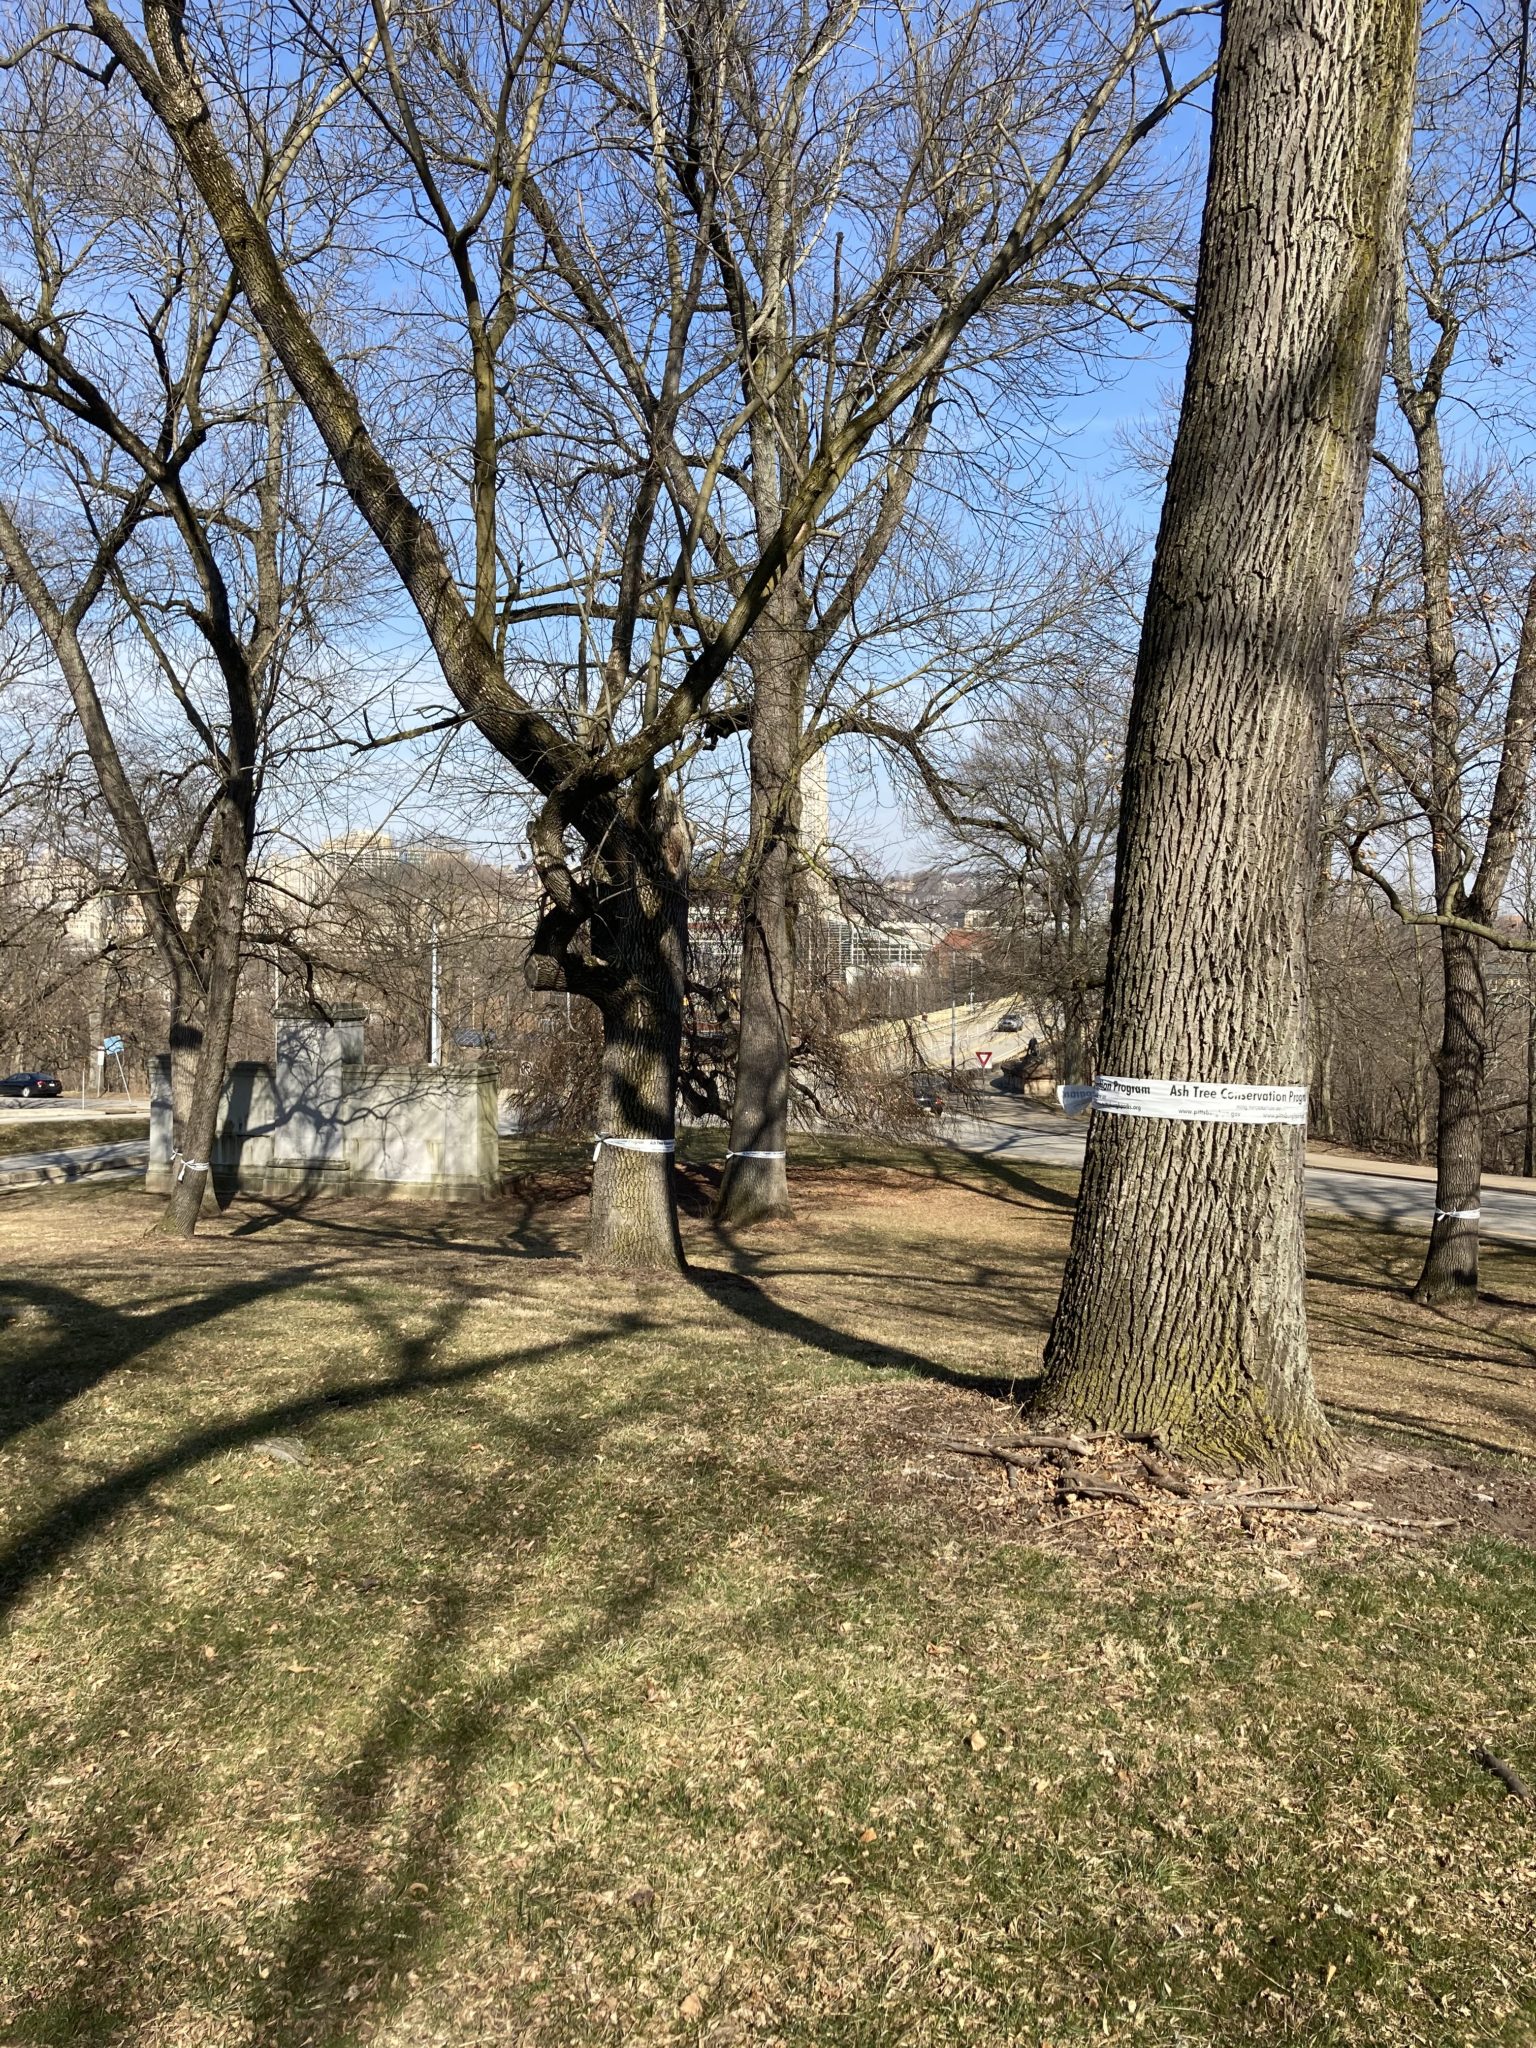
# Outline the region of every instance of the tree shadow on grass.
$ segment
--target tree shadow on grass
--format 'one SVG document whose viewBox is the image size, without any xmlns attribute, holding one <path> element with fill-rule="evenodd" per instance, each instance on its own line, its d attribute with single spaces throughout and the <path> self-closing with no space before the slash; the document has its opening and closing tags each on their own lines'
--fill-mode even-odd
<svg viewBox="0 0 1536 2048">
<path fill-rule="evenodd" d="M 1077 1192 L 1055 1188 L 1026 1171 L 1005 1156 L 964 1150 L 961 1155 L 970 1169 L 981 1172 L 1002 1185 L 1009 1193 L 1000 1194 L 992 1188 L 981 1186 L 963 1172 L 948 1171 L 940 1175 L 944 1179 L 957 1182 L 990 1199 L 1012 1200 L 1021 1197 L 1024 1205 L 1037 1204 L 1069 1214 L 1076 1213 Z"/>
<path fill-rule="evenodd" d="M 0 1317 L 8 1304 L 42 1311 L 54 1326 L 45 1344 L 22 1351 L 13 1336 L 12 1355 L 0 1371 L 0 1445 L 46 1421 L 142 1353 L 212 1322 L 251 1303 L 304 1285 L 316 1278 L 314 1266 L 300 1265 L 261 1275 L 176 1302 L 148 1314 L 126 1314 L 64 1287 L 15 1277 L 0 1280 Z"/>
<path fill-rule="evenodd" d="M 779 1337 L 788 1337 L 811 1348 L 876 1370 L 904 1372 L 954 1388 L 978 1392 L 1014 1405 L 1032 1391 L 1038 1376 L 966 1372 L 913 1350 L 841 1331 L 813 1316 L 774 1299 L 755 1276 L 765 1259 L 732 1243 L 733 1268 L 727 1271 L 696 1268 L 692 1276 L 702 1291 L 729 1313 Z"/>
<path fill-rule="evenodd" d="M 1428 1415 L 1405 1409 L 1354 1403 L 1326 1396 L 1322 1404 L 1330 1420 L 1357 1422 L 1366 1426 L 1377 1425 L 1402 1432 L 1421 1441 L 1492 1453 L 1503 1457 L 1530 1458 L 1530 1451 L 1519 1446 L 1476 1435 Z M 1512 1418 L 1518 1425 L 1529 1420 L 1522 1412 Z"/>
<path fill-rule="evenodd" d="M 477 1676 L 467 1690 L 456 1681 L 469 1666 L 484 1599 L 467 1584 L 490 1549 L 515 1558 L 498 1497 L 484 1491 L 438 1498 L 431 1507 L 434 1537 L 451 1528 L 449 1583 L 433 1583 L 401 1630 L 401 1654 L 375 1673 L 353 1673 L 343 1682 L 369 1684 L 378 1702 L 372 1725 L 352 1755 L 309 1795 L 318 1811 L 325 1848 L 265 1950 L 273 1959 L 258 1978 L 248 1949 L 238 1964 L 223 1951 L 197 1957 L 210 2010 L 228 2010 L 229 1974 L 244 1978 L 256 2040 L 328 2044 L 346 2036 L 359 1999 L 373 1998 L 431 1935 L 456 1858 L 456 1830 L 476 1764 L 509 1712 L 570 1666 L 632 1629 L 689 1566 L 681 1549 L 637 1584 L 590 1596 L 587 1613 L 545 1650 L 518 1659 L 511 1677 Z M 510 1369 L 521 1371 L 651 1330 L 650 1318 L 623 1313 L 554 1341 L 437 1370 L 427 1364 L 433 1348 L 451 1335 L 464 1306 L 452 1301 L 417 1335 L 396 1339 L 393 1368 L 378 1379 L 346 1381 L 183 1437 L 67 1500 L 25 1534 L 0 1560 L 0 1594 L 12 1601 L 68 1547 L 172 1472 L 340 1408 L 355 1409 L 469 1386 Z M 75 1924 L 107 1923 L 112 1933 L 90 1969 L 59 1973 L 57 1994 L 34 2014 L 32 2040 L 63 2044 L 114 2042 L 146 2018 L 149 1928 L 168 1901 L 151 1893 L 143 1918 L 120 1904 L 128 1815 L 102 1807 L 53 1860 L 51 1888 L 73 1894 Z M 546 1537 L 558 1526 L 572 1493 L 593 1483 L 586 1449 L 531 1422 L 514 1425 L 522 1458 L 520 1491 L 537 1509 L 532 1532 Z M 171 1836 L 202 1794 L 195 1774 L 182 1770 L 153 1780 L 154 1838 Z M 102 1736 L 155 1684 L 152 1649 L 118 1682 L 119 1701 L 93 1699 L 90 1710 Z M 215 1675 L 194 1662 L 180 1683 L 193 1700 Z"/>
<path fill-rule="evenodd" d="M 249 1645 L 216 1666 L 167 1654 L 136 1634 L 114 1684 L 81 1706 L 99 1743 L 171 1684 L 176 1742 L 166 1763 L 148 1740 L 130 1796 L 91 1804 L 46 1880 L 72 1927 L 100 1927 L 106 1935 L 32 2012 L 28 2040 L 103 2048 L 168 2015 L 219 2014 L 245 2038 L 284 2048 L 315 2048 L 369 2035 L 383 2013 L 408 2005 L 412 1964 L 427 1972 L 445 1948 L 462 1970 L 476 1967 L 464 1941 L 505 1957 L 512 1939 L 559 1907 L 569 1860 L 547 1842 L 525 1898 L 518 1869 L 474 1864 L 472 1823 L 491 1761 L 522 1773 L 603 1771 L 540 1694 L 587 1670 L 602 1687 L 599 1659 L 635 1635 L 700 1565 L 702 1526 L 723 1541 L 810 1480 L 731 1462 L 695 1464 L 702 1490 L 687 1517 L 633 1515 L 618 1533 L 581 1534 L 606 1429 L 631 1430 L 638 1416 L 671 1421 L 675 1394 L 665 1374 L 653 1374 L 638 1391 L 620 1385 L 595 1426 L 553 1428 L 541 1414 L 496 1412 L 494 1422 L 511 1450 L 520 1542 L 510 1536 L 507 1497 L 497 1484 L 432 1489 L 369 1518 L 360 1539 L 344 1524 L 340 1557 L 389 1533 L 390 1513 L 430 1535 L 442 1572 L 411 1582 L 421 1598 L 406 1603 L 409 1553 L 397 1555 L 400 1585 L 377 1593 L 384 1654 L 362 1633 L 355 1668 L 341 1660 L 318 1682 L 333 1725 L 336 1698 L 363 1689 L 368 1714 L 342 1758 L 282 1792 L 308 1816 L 300 1838 L 279 1837 L 281 1861 L 302 1871 L 296 1887 L 267 1901 L 254 1886 L 231 1912 L 211 1890 L 202 1936 L 163 1933 L 168 1908 L 193 1921 L 199 1904 L 166 1893 L 164 1845 L 205 1833 L 209 1790 L 221 1776 L 193 1768 L 201 1739 L 238 1745 L 241 1698 L 289 1668 L 251 1620 Z M 646 1315 L 613 1315 L 555 1341 L 437 1369 L 429 1358 L 463 1312 L 457 1300 L 444 1305 L 425 1331 L 394 1339 L 388 1369 L 190 1433 L 129 1465 L 42 1520 L 0 1563 L 0 1581 L 14 1597 L 21 1581 L 169 1473 L 264 1435 L 299 1428 L 319 1414 L 458 1389 L 656 1331 Z M 889 1573 L 888 1552 L 855 1530 L 817 1530 L 814 1552 L 818 1584 L 829 1572 L 851 1584 Z M 559 1601 L 541 1642 L 537 1586 L 524 1579 L 589 1544 L 575 1602 Z M 769 1625 L 789 1638 L 820 1610 L 826 1590 L 799 1583 L 775 1595 Z M 324 1606 L 299 1610 L 310 1649 L 346 1620 Z M 304 1687 L 275 1678 L 302 1726 Z M 140 1869 L 138 1908 L 124 1906 L 125 1869 Z M 231 1583 L 219 1596 L 239 1625 L 239 1593 Z M 502 2022 L 521 1995 L 502 1977 Z M 242 1781 L 264 1767 L 246 1758 L 235 1766 Z M 571 1886 L 585 1878 L 578 1840 Z"/>
<path fill-rule="evenodd" d="M 0 1621 L 62 1554 L 157 1485 L 207 1459 L 294 1431 L 337 1408 L 371 1409 L 423 1391 L 468 1385 L 511 1366 L 524 1368 L 637 1333 L 649 1327 L 648 1317 L 620 1313 L 593 1327 L 511 1354 L 501 1353 L 456 1365 L 433 1369 L 423 1361 L 439 1334 L 404 1342 L 400 1369 L 382 1376 L 343 1381 L 293 1399 L 269 1403 L 234 1418 L 194 1431 L 66 1496 L 0 1552 Z"/>
<path fill-rule="evenodd" d="M 480 1257 L 575 1261 L 580 1254 L 535 1220 L 549 1205 L 573 1200 L 588 1189 L 589 1177 L 579 1185 L 546 1182 L 537 1186 L 525 1183 L 505 1188 L 499 1198 L 477 1206 L 474 1212 L 503 1225 L 498 1237 L 470 1238 L 437 1209 L 425 1223 L 421 1212 L 402 1203 L 392 1221 L 362 1220 L 341 1208 L 336 1195 L 307 1193 L 288 1197 L 240 1195 L 237 1209 L 249 1210 L 228 1234 L 237 1240 L 258 1237 L 286 1223 L 300 1222 L 324 1237 L 354 1247 L 421 1245 Z"/>
</svg>

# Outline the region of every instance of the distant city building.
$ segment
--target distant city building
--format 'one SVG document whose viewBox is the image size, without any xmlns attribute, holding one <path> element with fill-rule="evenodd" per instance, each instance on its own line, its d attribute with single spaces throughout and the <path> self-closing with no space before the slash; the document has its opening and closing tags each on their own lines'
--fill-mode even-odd
<svg viewBox="0 0 1536 2048">
<path fill-rule="evenodd" d="M 841 918 L 830 920 L 837 932 L 841 965 L 850 979 L 876 974 L 918 975 L 924 970 L 942 936 L 942 930 L 926 921 L 904 920 L 881 922 Z"/>
</svg>

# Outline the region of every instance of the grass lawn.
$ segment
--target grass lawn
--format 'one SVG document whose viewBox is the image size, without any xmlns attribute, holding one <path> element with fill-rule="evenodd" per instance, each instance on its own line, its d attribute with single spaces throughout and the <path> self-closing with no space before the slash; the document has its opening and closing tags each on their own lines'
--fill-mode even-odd
<svg viewBox="0 0 1536 2048">
<path fill-rule="evenodd" d="M 1536 1814 L 1471 1761 L 1474 1739 L 1536 1777 L 1536 1259 L 1493 1251 L 1477 1310 L 1435 1315 L 1405 1301 L 1418 1243 L 1346 1224 L 1312 1225 L 1318 1372 L 1360 1467 L 1351 1487 L 1456 1527 L 1411 1543 L 1308 1520 L 1081 1509 L 1043 1520 L 991 1465 L 942 1452 L 932 1438 L 1006 1436 L 1038 1360 L 1070 1217 L 1070 1175 L 918 1153 L 856 1156 L 824 1148 L 798 1176 L 803 1220 L 723 1244 L 697 1216 L 686 1227 L 698 1285 L 618 1285 L 579 1266 L 581 1168 L 534 1151 L 500 1207 L 447 1213 L 329 1201 L 299 1213 L 242 1201 L 181 1254 L 143 1240 L 149 1199 L 106 1188 L 12 1202 L 0 1214 L 0 2040 L 9 2048 L 102 2044 L 847 2044 L 1530 2044 L 1536 2041 Z"/>
</svg>

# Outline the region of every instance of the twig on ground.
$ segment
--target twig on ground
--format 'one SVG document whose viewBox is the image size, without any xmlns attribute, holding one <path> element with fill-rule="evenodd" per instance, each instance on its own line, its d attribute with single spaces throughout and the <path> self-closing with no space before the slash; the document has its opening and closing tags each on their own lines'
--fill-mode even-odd
<svg viewBox="0 0 1536 2048">
<path fill-rule="evenodd" d="M 1201 1497 L 1200 1490 L 1166 1468 L 1154 1457 L 1140 1453 L 1138 1461 L 1154 1484 L 1182 1498 L 1197 1499 Z"/>
<path fill-rule="evenodd" d="M 1148 1505 L 1133 1489 L 1117 1482 L 1100 1480 L 1078 1471 L 1063 1471 L 1058 1478 L 1058 1497 L 1063 1499 L 1074 1496 L 1087 1499 L 1124 1502 L 1146 1512 Z"/>
<path fill-rule="evenodd" d="M 1105 1508 L 1099 1508 L 1075 1515 L 1068 1515 L 1059 1521 L 1039 1526 L 1034 1540 L 1045 1541 L 1089 1525 L 1102 1522 L 1109 1510 Z"/>
<path fill-rule="evenodd" d="M 1092 1440 L 1073 1435 L 1047 1434 L 1035 1434 L 1002 1441 L 999 1447 L 1008 1450 L 1030 1449 L 1042 1452 L 1061 1452 L 1081 1457 L 1089 1455 Z"/>
<path fill-rule="evenodd" d="M 937 1449 L 964 1456 L 995 1460 L 1006 1466 L 1024 1470 L 1033 1470 L 1038 1460 L 1016 1455 L 1012 1446 L 1008 1447 L 966 1443 L 956 1440 L 929 1437 L 906 1439 Z"/>
<path fill-rule="evenodd" d="M 1471 1753 L 1475 1761 L 1501 1781 L 1512 1796 L 1527 1802 L 1536 1803 L 1536 1793 L 1515 1769 L 1480 1742 L 1472 1746 Z"/>
<path fill-rule="evenodd" d="M 594 1771 L 599 1768 L 593 1756 L 583 1731 L 573 1719 L 567 1719 L 565 1724 L 575 1735 L 585 1761 Z"/>
</svg>

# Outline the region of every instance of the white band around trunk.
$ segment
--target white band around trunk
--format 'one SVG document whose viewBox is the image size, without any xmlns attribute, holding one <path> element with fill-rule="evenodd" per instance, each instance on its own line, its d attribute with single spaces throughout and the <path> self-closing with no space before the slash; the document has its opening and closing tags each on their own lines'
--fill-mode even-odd
<svg viewBox="0 0 1536 2048">
<path fill-rule="evenodd" d="M 1480 1219 L 1480 1208 L 1460 1211 L 1446 1211 L 1436 1208 L 1434 1212 L 1435 1220 L 1452 1220 L 1475 1221 Z"/>
<path fill-rule="evenodd" d="M 1309 1090 L 1305 1085 L 1255 1085 L 1101 1076 L 1091 1084 L 1058 1087 L 1058 1101 L 1068 1114 L 1081 1114 L 1090 1109 L 1108 1114 L 1202 1123 L 1306 1126 Z"/>
<path fill-rule="evenodd" d="M 780 1160 L 788 1158 L 785 1150 L 744 1150 L 728 1149 L 726 1158 L 743 1158 L 769 1160 Z"/>
<path fill-rule="evenodd" d="M 600 1134 L 595 1140 L 593 1158 L 595 1162 L 604 1146 L 616 1149 L 652 1153 L 673 1153 L 676 1148 L 676 1139 L 626 1138 Z"/>
<path fill-rule="evenodd" d="M 195 1160 L 182 1156 L 180 1166 L 176 1176 L 178 1183 L 183 1179 L 188 1171 L 205 1173 L 210 1171 L 210 1162 Z"/>
</svg>

